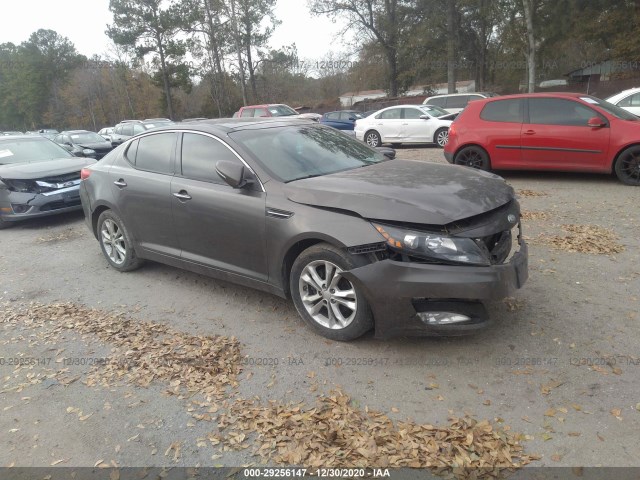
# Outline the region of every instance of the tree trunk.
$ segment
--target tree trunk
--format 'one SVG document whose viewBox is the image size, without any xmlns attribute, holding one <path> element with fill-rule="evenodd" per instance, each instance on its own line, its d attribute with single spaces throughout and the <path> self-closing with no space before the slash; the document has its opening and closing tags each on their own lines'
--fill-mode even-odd
<svg viewBox="0 0 640 480">
<path fill-rule="evenodd" d="M 235 0 L 231 0 L 231 16 L 233 20 L 234 36 L 235 46 L 237 54 L 238 65 L 240 77 L 241 91 L 242 92 L 243 104 L 245 106 L 247 105 L 246 82 L 243 62 L 242 59 L 242 52 L 239 35 L 239 31 L 235 7 Z"/>
<path fill-rule="evenodd" d="M 161 64 L 161 69 L 164 88 L 165 95 L 167 103 L 168 115 L 171 120 L 174 120 L 174 116 L 173 109 L 172 100 L 169 81 L 167 73 L 166 63 L 165 58 L 164 49 L 160 38 L 157 35 L 156 40 L 158 45 Z"/>
<path fill-rule="evenodd" d="M 252 58 L 250 41 L 247 41 L 246 49 L 247 57 L 247 63 L 249 74 L 249 79 L 251 87 L 253 101 L 256 102 L 258 101 L 257 87 L 256 83 L 254 67 L 252 62 Z"/>
<path fill-rule="evenodd" d="M 534 7 L 534 0 L 522 0 L 524 9 L 524 13 L 526 25 L 528 46 L 527 53 L 528 88 L 528 93 L 533 93 L 535 90 L 536 68 L 536 49 L 533 23 Z"/>
<path fill-rule="evenodd" d="M 212 80 L 212 86 L 215 91 L 216 98 L 213 99 L 216 102 L 218 110 L 218 116 L 222 118 L 222 110 L 221 105 L 225 95 L 224 80 L 218 44 L 215 34 L 217 29 L 218 22 L 217 16 L 215 24 L 208 0 L 204 0 L 207 20 L 209 27 L 209 33 L 208 38 L 210 51 L 213 55 L 214 74 Z"/>
<path fill-rule="evenodd" d="M 455 68 L 456 58 L 456 28 L 455 21 L 456 9 L 455 0 L 448 0 L 447 11 L 447 71 L 448 93 L 456 93 L 456 72 Z"/>
</svg>

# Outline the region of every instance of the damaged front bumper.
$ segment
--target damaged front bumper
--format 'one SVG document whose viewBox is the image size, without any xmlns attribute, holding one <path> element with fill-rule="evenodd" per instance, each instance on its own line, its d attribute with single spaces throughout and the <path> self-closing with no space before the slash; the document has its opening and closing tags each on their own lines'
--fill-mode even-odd
<svg viewBox="0 0 640 480">
<path fill-rule="evenodd" d="M 42 193 L 15 192 L 4 189 L 0 191 L 0 218 L 7 222 L 18 221 L 57 214 L 81 209 L 81 207 L 78 184 L 50 192 Z"/>
<path fill-rule="evenodd" d="M 508 263 L 488 266 L 467 266 L 428 264 L 396 261 L 388 259 L 372 263 L 352 270 L 344 275 L 360 287 L 372 309 L 375 321 L 375 337 L 386 338 L 402 335 L 418 336 L 423 335 L 458 335 L 472 333 L 484 327 L 490 322 L 483 302 L 505 298 L 521 287 L 528 279 L 528 247 L 522 239 L 518 250 Z"/>
</svg>

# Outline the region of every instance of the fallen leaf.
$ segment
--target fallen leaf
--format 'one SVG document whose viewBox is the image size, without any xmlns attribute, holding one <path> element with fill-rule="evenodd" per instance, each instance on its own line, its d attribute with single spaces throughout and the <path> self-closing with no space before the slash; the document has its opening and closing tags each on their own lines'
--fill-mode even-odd
<svg viewBox="0 0 640 480">
<path fill-rule="evenodd" d="M 614 416 L 619 420 L 622 420 L 621 413 L 621 409 L 617 408 L 610 410 L 610 413 Z"/>
<path fill-rule="evenodd" d="M 66 459 L 60 459 L 55 461 L 50 464 L 50 466 L 54 466 L 59 464 L 61 463 L 65 463 L 69 461 L 70 459 L 68 458 Z"/>
<path fill-rule="evenodd" d="M 605 438 L 600 435 L 598 431 L 596 434 L 596 435 L 598 439 L 599 440 L 603 442 L 605 441 Z"/>
<path fill-rule="evenodd" d="M 579 432 L 568 432 L 568 435 L 573 437 L 577 437 L 581 435 L 581 433 Z"/>
<path fill-rule="evenodd" d="M 560 462 L 562 460 L 562 456 L 557 454 L 555 454 L 551 456 L 551 460 L 555 462 Z"/>
</svg>

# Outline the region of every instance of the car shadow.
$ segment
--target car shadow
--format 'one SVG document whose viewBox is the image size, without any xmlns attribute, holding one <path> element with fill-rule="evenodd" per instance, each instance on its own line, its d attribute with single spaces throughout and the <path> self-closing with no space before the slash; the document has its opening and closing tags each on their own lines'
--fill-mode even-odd
<svg viewBox="0 0 640 480">
<path fill-rule="evenodd" d="M 623 186 L 613 174 L 603 174 L 579 172 L 536 171 L 506 170 L 493 170 L 493 173 L 499 175 L 507 180 L 528 181 L 542 181 L 550 183 L 579 182 L 583 183 L 586 182 L 594 185 L 611 184 L 616 184 Z"/>
<path fill-rule="evenodd" d="M 84 219 L 84 214 L 82 210 L 67 212 L 55 215 L 37 218 L 27 219 L 18 222 L 11 228 L 15 230 L 37 230 L 55 227 L 66 226 L 78 223 L 79 221 Z"/>
</svg>

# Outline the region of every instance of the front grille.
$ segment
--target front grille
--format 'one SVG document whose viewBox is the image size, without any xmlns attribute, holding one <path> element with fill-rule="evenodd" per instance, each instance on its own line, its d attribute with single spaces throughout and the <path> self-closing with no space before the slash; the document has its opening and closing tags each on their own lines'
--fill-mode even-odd
<svg viewBox="0 0 640 480">
<path fill-rule="evenodd" d="M 70 181 L 79 180 L 80 178 L 80 171 L 76 171 L 78 172 L 73 172 L 60 175 L 54 176 L 45 177 L 37 179 L 37 180 L 49 183 L 65 183 Z"/>
<path fill-rule="evenodd" d="M 477 238 L 476 241 L 477 242 L 486 249 L 490 256 L 490 260 L 492 264 L 502 264 L 508 262 L 519 248 L 520 226 L 519 224 L 510 229 L 493 235 Z"/>
<path fill-rule="evenodd" d="M 379 243 L 369 244 L 364 245 L 356 246 L 348 248 L 348 252 L 352 254 L 363 254 L 377 252 L 386 250 L 386 244 L 383 242 Z"/>
</svg>

